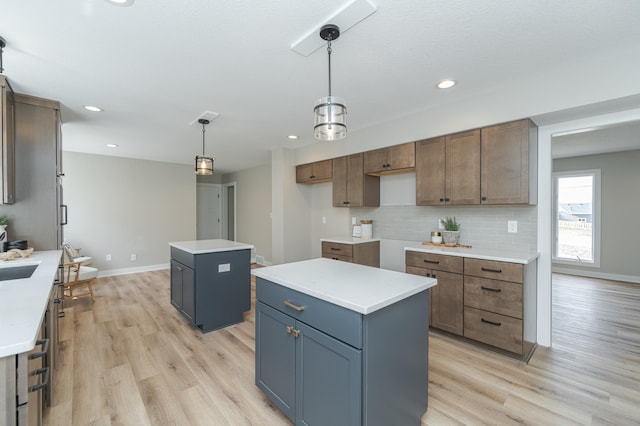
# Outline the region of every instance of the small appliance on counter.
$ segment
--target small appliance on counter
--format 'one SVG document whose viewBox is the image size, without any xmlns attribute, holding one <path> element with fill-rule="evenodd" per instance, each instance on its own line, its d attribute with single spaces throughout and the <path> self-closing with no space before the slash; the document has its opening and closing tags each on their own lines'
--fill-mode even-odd
<svg viewBox="0 0 640 426">
<path fill-rule="evenodd" d="M 6 252 L 12 249 L 26 250 L 28 248 L 28 244 L 27 240 L 16 240 L 18 241 L 6 242 L 2 243 L 2 252 Z"/>
</svg>

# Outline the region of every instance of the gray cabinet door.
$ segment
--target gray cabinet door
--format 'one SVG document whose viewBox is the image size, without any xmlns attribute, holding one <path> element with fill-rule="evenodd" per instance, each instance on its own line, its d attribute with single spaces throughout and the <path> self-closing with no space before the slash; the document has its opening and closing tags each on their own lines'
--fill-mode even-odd
<svg viewBox="0 0 640 426">
<path fill-rule="evenodd" d="M 293 332 L 295 324 L 294 319 L 258 301 L 256 305 L 256 315 L 255 319 L 256 331 L 256 386 L 262 390 L 291 420 L 295 420 L 295 361 L 296 353 L 295 338 Z"/>
<path fill-rule="evenodd" d="M 297 351 L 296 366 L 296 397 L 297 401 L 296 424 L 301 425 L 361 425 L 362 397 L 362 356 L 360 351 L 300 322 L 296 322 L 295 327 L 300 332 L 296 340 Z"/>
<path fill-rule="evenodd" d="M 182 271 L 184 266 L 177 262 L 173 260 L 171 262 L 171 278 L 170 280 L 171 304 L 175 307 L 180 310 L 182 309 Z"/>
<path fill-rule="evenodd" d="M 182 299 L 183 303 L 182 307 L 182 311 L 195 325 L 196 311 L 195 307 L 196 297 L 196 291 L 195 274 L 193 269 L 182 265 Z"/>
</svg>

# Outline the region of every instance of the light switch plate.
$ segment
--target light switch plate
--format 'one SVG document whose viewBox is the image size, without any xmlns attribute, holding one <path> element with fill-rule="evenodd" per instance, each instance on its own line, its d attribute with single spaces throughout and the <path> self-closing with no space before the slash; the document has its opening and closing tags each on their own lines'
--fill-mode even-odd
<svg viewBox="0 0 640 426">
<path fill-rule="evenodd" d="M 219 264 L 218 267 L 218 272 L 229 272 L 230 270 L 230 264 L 228 263 L 224 264 Z"/>
<path fill-rule="evenodd" d="M 508 221 L 508 232 L 511 233 L 516 233 L 518 232 L 517 228 L 518 222 L 516 221 Z"/>
<path fill-rule="evenodd" d="M 351 219 L 351 223 L 352 225 L 356 225 L 357 222 L 356 217 L 352 217 Z"/>
</svg>

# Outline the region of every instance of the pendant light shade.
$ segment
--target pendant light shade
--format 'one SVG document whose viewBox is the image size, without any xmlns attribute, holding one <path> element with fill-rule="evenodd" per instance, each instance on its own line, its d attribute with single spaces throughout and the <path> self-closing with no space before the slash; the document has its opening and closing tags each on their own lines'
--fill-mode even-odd
<svg viewBox="0 0 640 426">
<path fill-rule="evenodd" d="M 195 171 L 197 175 L 213 175 L 214 158 L 205 156 L 205 125 L 209 124 L 209 120 L 205 119 L 199 119 L 198 121 L 201 125 L 202 123 L 203 142 L 202 156 L 195 156 Z"/>
<path fill-rule="evenodd" d="M 337 97 L 331 95 L 331 42 L 339 37 L 340 33 L 339 27 L 335 25 L 329 24 L 322 27 L 320 33 L 320 37 L 327 41 L 328 63 L 328 83 L 329 92 L 328 96 L 319 99 L 314 109 L 314 135 L 316 139 L 324 141 L 338 140 L 346 137 L 347 133 L 347 127 L 346 123 L 347 109 L 344 99 Z"/>
</svg>

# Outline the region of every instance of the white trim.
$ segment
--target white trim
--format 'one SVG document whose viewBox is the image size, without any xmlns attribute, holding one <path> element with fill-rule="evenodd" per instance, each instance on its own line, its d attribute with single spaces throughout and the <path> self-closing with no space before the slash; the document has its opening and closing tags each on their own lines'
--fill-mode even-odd
<svg viewBox="0 0 640 426">
<path fill-rule="evenodd" d="M 584 170 L 576 170 L 552 173 L 553 189 L 552 195 L 553 215 L 553 233 L 552 262 L 555 263 L 569 265 L 579 265 L 585 267 L 600 268 L 601 239 L 601 169 L 586 169 Z M 582 261 L 565 258 L 561 258 L 556 256 L 558 206 L 557 199 L 557 177 L 579 177 L 589 175 L 593 176 L 592 199 L 592 229 L 593 261 Z"/>
<path fill-rule="evenodd" d="M 619 281 L 632 283 L 636 283 L 640 284 L 640 276 L 634 276 L 618 274 L 602 273 L 602 272 L 587 270 L 580 270 L 564 268 L 552 266 L 552 272 L 557 273 L 578 276 L 582 276 L 586 277 L 597 278 L 615 281 Z"/>
<path fill-rule="evenodd" d="M 234 218 L 234 240 L 238 239 L 237 238 L 237 201 L 238 197 L 237 190 L 237 182 L 233 181 L 234 182 L 222 183 L 222 200 L 221 204 L 222 212 L 222 232 L 221 234 L 223 239 L 229 239 L 228 236 L 228 188 L 233 186 L 234 190 L 234 204 L 233 208 Z"/>
<path fill-rule="evenodd" d="M 145 266 L 126 268 L 107 270 L 100 271 L 98 274 L 98 278 L 136 273 L 153 271 L 158 270 L 169 269 L 170 265 L 169 262 L 165 264 L 147 265 Z"/>
<path fill-rule="evenodd" d="M 552 187 L 551 172 L 552 174 L 551 141 L 554 134 L 597 126 L 607 126 L 640 120 L 640 107 L 629 110 L 569 121 L 539 127 L 538 138 L 538 150 L 539 154 L 538 173 L 538 220 L 537 239 L 540 256 L 537 263 L 538 267 L 538 313 L 537 317 L 538 323 L 538 344 L 542 346 L 551 346 L 551 261 L 552 247 L 551 242 L 553 218 L 551 205 L 552 197 L 551 191 Z"/>
</svg>

